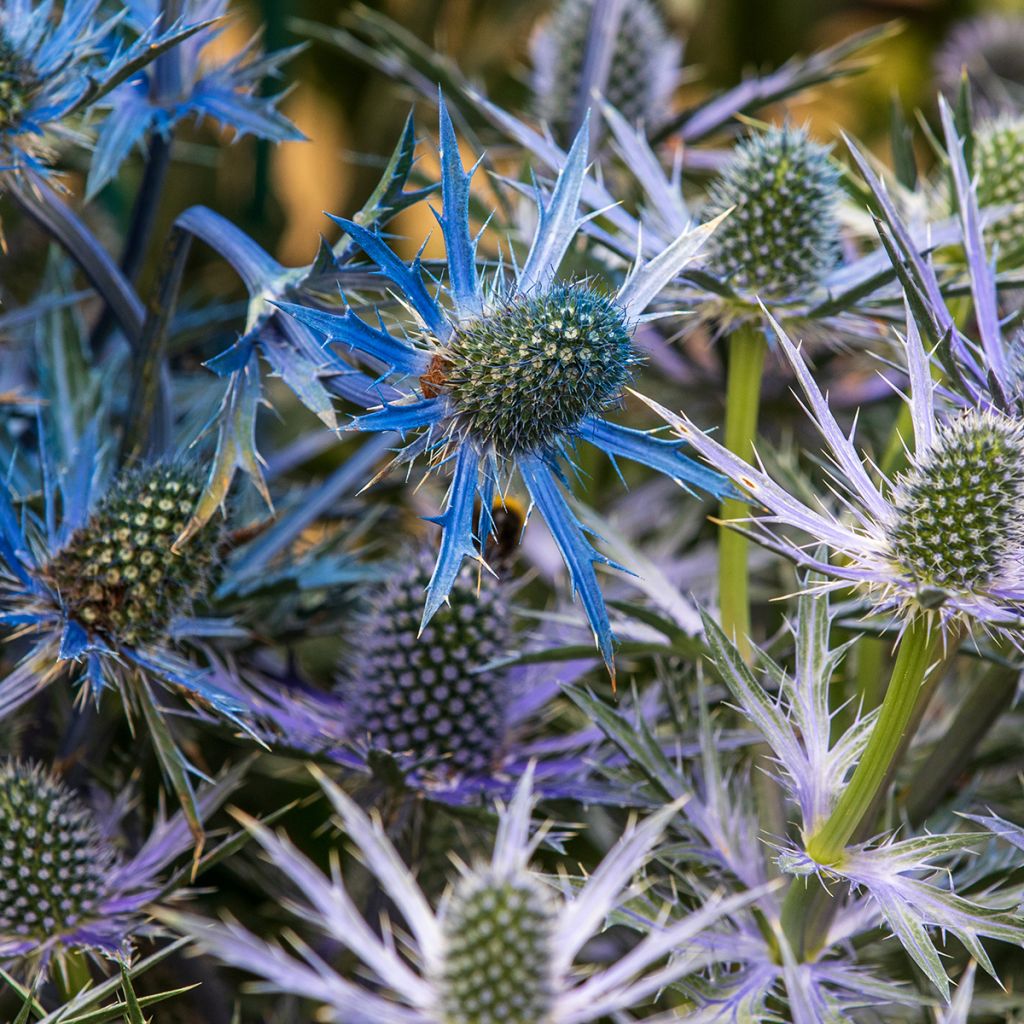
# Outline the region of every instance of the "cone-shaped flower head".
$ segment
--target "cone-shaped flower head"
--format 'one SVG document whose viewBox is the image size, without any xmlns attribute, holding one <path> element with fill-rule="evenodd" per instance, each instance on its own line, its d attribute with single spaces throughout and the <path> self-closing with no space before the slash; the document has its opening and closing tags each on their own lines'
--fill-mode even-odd
<svg viewBox="0 0 1024 1024">
<path fill-rule="evenodd" d="M 68 614 L 84 627 L 124 644 L 144 644 L 162 638 L 174 617 L 186 613 L 205 586 L 216 563 L 220 538 L 217 526 L 207 525 L 180 554 L 173 550 L 174 541 L 182 534 L 201 491 L 201 479 L 192 471 L 168 462 L 127 473 L 116 483 L 91 514 L 86 524 L 76 531 L 44 569 L 45 576 L 57 590 Z"/>
<path fill-rule="evenodd" d="M 980 207 L 1004 207 L 998 216 L 990 216 L 985 231 L 985 240 L 988 248 L 998 245 L 997 261 L 1000 268 L 1006 267 L 1008 258 L 1017 266 L 1022 260 L 1024 245 L 1024 116 L 1007 114 L 979 125 L 975 132 L 974 157 L 977 183 L 976 187 L 977 201 Z"/>
<path fill-rule="evenodd" d="M 678 77 L 681 52 L 680 42 L 672 38 L 662 16 L 653 0 L 632 0 L 604 5 L 596 0 L 562 0 L 536 34 L 532 43 L 534 100 L 537 112 L 565 142 L 570 140 L 573 130 L 573 114 L 592 105 L 591 90 L 595 89 L 631 123 L 643 122 L 649 127 L 664 121 Z"/>
<path fill-rule="evenodd" d="M 446 906 L 442 922 L 445 952 L 438 980 L 444 1019 L 451 1024 L 534 1024 L 549 1020 L 556 994 L 553 966 L 556 923 L 554 902 L 549 891 L 526 870 L 500 875 L 487 868 L 469 873 L 458 882 Z"/>
<path fill-rule="evenodd" d="M 733 210 L 713 236 L 707 261 L 712 272 L 745 298 L 776 302 L 792 300 L 820 284 L 839 262 L 838 171 L 831 165 L 828 148 L 812 141 L 803 130 L 784 125 L 753 134 L 740 143 L 727 167 L 711 186 L 708 206 L 713 214 Z"/>
<path fill-rule="evenodd" d="M 729 474 L 750 496 L 757 510 L 746 526 L 796 562 L 829 577 L 828 587 L 855 586 L 876 608 L 904 615 L 934 611 L 944 626 L 957 622 L 1006 631 L 1018 643 L 1024 611 L 1024 421 L 990 408 L 969 407 L 941 416 L 935 408 L 936 389 L 916 324 L 910 316 L 905 344 L 911 387 L 909 401 L 914 429 L 909 468 L 893 480 L 879 480 L 837 422 L 798 349 L 772 320 L 780 348 L 794 370 L 834 468 L 830 489 L 838 493 L 843 510 L 835 512 L 827 500 L 808 505 L 790 494 L 762 469 L 743 461 L 695 428 L 685 417 L 660 411 L 716 467 Z M 810 553 L 807 536 L 833 549 L 833 562 Z M 780 526 L 791 526 L 804 535 L 803 543 L 785 535 Z"/>
<path fill-rule="evenodd" d="M 373 605 L 357 638 L 361 652 L 344 684 L 354 737 L 367 740 L 371 748 L 408 756 L 417 764 L 458 774 L 487 772 L 501 750 L 507 729 L 506 716 L 512 695 L 507 670 L 485 667 L 507 651 L 512 637 L 510 608 L 499 583 L 466 567 L 455 581 L 447 601 L 419 636 L 423 596 L 430 579 L 431 565 L 420 558 L 391 579 Z"/>
<path fill-rule="evenodd" d="M 607 664 L 613 666 L 610 623 L 593 566 L 608 561 L 593 546 L 563 496 L 564 466 L 578 440 L 588 441 L 612 457 L 638 461 L 681 482 L 719 494 L 725 482 L 684 456 L 677 443 L 610 422 L 604 415 L 620 401 L 636 360 L 631 333 L 662 290 L 698 252 L 715 225 L 688 227 L 649 260 L 638 260 L 616 291 L 598 281 L 559 280 L 559 269 L 582 223 L 578 207 L 585 179 L 589 134 L 584 123 L 548 199 L 537 191 L 537 227 L 525 259 L 514 262 L 511 273 L 483 273 L 469 225 L 470 172 L 463 168 L 452 122 L 442 102 L 440 127 L 443 211 L 438 214 L 447 253 L 446 284 L 439 292 L 423 281 L 421 261 L 403 262 L 379 235 L 356 223 L 334 218 L 401 294 L 411 322 L 370 324 L 350 309 L 338 314 L 281 301 L 277 306 L 349 353 L 386 369 L 378 387 L 383 406 L 353 420 L 355 430 L 401 432 L 408 440 L 396 462 L 409 462 L 420 454 L 451 469 L 451 482 L 443 514 L 435 520 L 442 527 L 441 550 L 425 596 L 424 625 L 439 611 L 466 558 L 478 559 L 493 525 L 490 515 L 495 493 L 505 494 L 516 471 L 536 510 L 548 523 Z"/>
<path fill-rule="evenodd" d="M 303 942 L 286 951 L 234 924 L 217 924 L 192 916 L 164 914 L 165 919 L 197 940 L 199 947 L 222 961 L 248 971 L 279 991 L 293 992 L 325 1004 L 323 1019 L 389 1021 L 413 1024 L 584 1024 L 647 1005 L 660 991 L 695 968 L 701 957 L 671 954 L 710 937 L 705 934 L 715 923 L 764 895 L 763 887 L 726 899 L 714 894 L 697 912 L 658 922 L 611 966 L 584 971 L 577 963 L 587 943 L 629 894 L 635 873 L 645 864 L 669 820 L 677 813 L 682 801 L 667 806 L 639 823 L 633 821 L 579 889 L 556 890 L 529 866 L 544 833 L 533 826 L 532 768 L 527 767 L 508 806 L 499 806 L 499 822 L 491 858 L 472 867 L 464 867 L 435 912 L 375 818 L 369 818 L 341 789 L 320 775 L 320 782 L 350 840 L 403 922 L 385 933 L 362 917 L 348 890 L 344 867 L 327 877 L 287 840 L 252 820 L 249 826 L 270 860 L 302 892 L 302 916 L 360 960 L 362 968 L 337 975 Z"/>
<path fill-rule="evenodd" d="M 449 392 L 458 430 L 463 430 L 479 444 L 504 456 L 549 450 L 577 431 L 584 417 L 598 414 L 617 404 L 638 358 L 624 312 L 613 300 L 583 285 L 568 285 L 537 295 L 516 297 L 486 316 L 456 332 L 445 355 L 446 364 L 438 387 Z"/>
<path fill-rule="evenodd" d="M 892 497 L 893 511 L 891 542 L 895 565 L 922 585 L 963 592 L 996 587 L 1008 576 L 1018 582 L 1024 573 L 1024 424 L 996 414 L 969 410 L 939 427 L 933 446 L 897 479 Z"/>
<path fill-rule="evenodd" d="M 129 939 L 147 928 L 146 911 L 162 889 L 161 873 L 193 844 L 193 837 L 183 813 L 167 819 L 161 815 L 136 851 L 120 851 L 115 842 L 120 814 L 128 804 L 93 803 L 88 795 L 74 792 L 46 768 L 31 762 L 6 759 L 0 762 L 0 966 L 17 960 L 29 964 L 33 972 L 72 950 L 109 957 L 126 955 Z M 233 772 L 214 785 L 197 790 L 197 805 L 203 814 L 215 810 L 237 783 L 241 773 Z"/>
<path fill-rule="evenodd" d="M 106 891 L 106 879 L 115 862 L 114 852 L 106 841 L 91 809 L 54 777 L 36 764 L 8 761 L 0 765 L 0 939 L 14 937 L 41 942 L 68 933 L 85 918 L 95 913 Z"/>
<path fill-rule="evenodd" d="M 124 12 L 105 17 L 99 14 L 100 0 L 70 0 L 59 5 L 51 0 L 6 0 L 0 6 L 0 171 L 28 169 L 45 174 L 51 148 L 47 136 L 83 141 L 81 132 L 67 124 L 70 118 L 97 103 L 126 76 L 142 68 L 194 31 L 196 26 L 179 21 L 163 31 L 158 19 L 151 21 L 133 44 L 118 44 L 113 33 Z"/>
</svg>

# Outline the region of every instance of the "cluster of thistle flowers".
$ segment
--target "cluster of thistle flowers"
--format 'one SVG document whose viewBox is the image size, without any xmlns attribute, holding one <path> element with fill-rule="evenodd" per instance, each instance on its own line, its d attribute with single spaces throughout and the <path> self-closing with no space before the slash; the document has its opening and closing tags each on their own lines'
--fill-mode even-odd
<svg viewBox="0 0 1024 1024">
<path fill-rule="evenodd" d="M 235 967 L 261 982 L 252 1017 L 267 1020 L 270 991 L 299 998 L 298 1018 L 433 1024 L 581 1024 L 585 1021 L 916 1020 L 932 1011 L 949 1024 L 1020 1009 L 976 968 L 1015 989 L 1023 936 L 1019 762 L 1000 754 L 999 729 L 1020 726 L 1013 709 L 1024 618 L 1024 401 L 1019 344 L 1006 325 L 1003 225 L 1020 191 L 985 181 L 1020 155 L 1003 120 L 994 142 L 940 103 L 950 181 L 933 222 L 910 222 L 853 143 L 851 167 L 791 122 L 737 134 L 730 119 L 849 68 L 858 39 L 739 86 L 678 119 L 669 107 L 680 58 L 652 2 L 564 0 L 537 29 L 534 108 L 520 119 L 468 88 L 447 98 L 519 144 L 539 180 L 505 197 L 510 223 L 471 224 L 472 188 L 445 97 L 438 102 L 439 182 L 410 189 L 416 144 L 411 118 L 372 196 L 307 267 L 285 268 L 224 217 L 198 206 L 176 216 L 152 297 L 132 283 L 156 217 L 173 138 L 191 116 L 280 142 L 299 135 L 257 87 L 289 54 L 220 56 L 221 0 L 155 6 L 137 1 L 108 21 L 95 3 L 0 2 L 0 137 L 5 195 L 67 254 L 13 319 L 1 440 L 8 467 L 0 494 L 0 731 L 0 1009 L 21 1020 L 140 1020 L 188 944 L 215 985 L 198 997 L 200 1020 Z M 792 336 L 857 346 L 893 365 L 898 396 L 872 410 L 897 441 L 879 465 L 853 442 Z M 197 370 L 173 331 L 190 243 L 208 244 L 239 273 L 251 299 L 236 341 Z M 827 447 L 827 476 L 751 459 L 762 353 L 769 346 Z M 651 368 L 638 391 L 644 349 L 664 353 L 682 311 L 690 339 L 728 339 L 725 444 L 676 409 L 707 415 L 708 398 Z M 97 195 L 139 143 L 147 166 L 124 251 L 112 258 L 87 225 L 97 212 L 54 189 L 64 156 L 94 146 L 86 198 Z M 445 260 L 401 257 L 388 222 L 419 201 L 433 204 Z M 314 412 L 323 426 L 283 446 L 260 421 L 266 367 L 286 384 L 282 416 Z M 858 175 L 870 194 L 878 245 L 845 231 L 841 179 Z M 653 495 L 610 524 L 600 455 Z M 322 800 L 344 842 L 299 812 L 273 832 L 286 791 Z M 240 829 L 207 842 L 209 819 L 232 791 L 255 815 L 235 810 Z M 240 868 L 223 890 L 188 891 L 199 870 L 226 862 Z M 719 558 L 718 590 L 694 607 L 696 568 Z M 793 615 L 778 624 L 779 576 L 797 567 Z M 658 145 L 665 137 L 704 154 L 681 165 Z M 159 775 L 180 810 L 146 805 Z M 725 502 L 724 539 L 706 519 L 709 498 Z M 75 269 L 100 301 L 78 309 Z M 597 572 L 599 565 L 643 574 L 634 585 Z M 763 546 L 766 559 L 731 544 L 737 533 Z M 267 864 L 256 868 L 238 852 L 250 839 Z M 970 307 L 950 313 L 949 291 L 970 292 Z M 317 479 L 311 459 L 329 452 L 335 468 Z M 709 185 L 689 178 L 687 166 L 716 171 Z"/>
</svg>

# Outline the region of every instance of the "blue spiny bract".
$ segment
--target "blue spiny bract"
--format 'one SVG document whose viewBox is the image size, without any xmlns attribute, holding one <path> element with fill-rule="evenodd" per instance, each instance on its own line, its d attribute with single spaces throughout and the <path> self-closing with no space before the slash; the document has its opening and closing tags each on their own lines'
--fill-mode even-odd
<svg viewBox="0 0 1024 1024">
<path fill-rule="evenodd" d="M 17 125 L 26 106 L 26 97 L 31 87 L 30 70 L 24 64 L 4 33 L 0 29 L 0 132 Z"/>
<path fill-rule="evenodd" d="M 63 785 L 39 765 L 10 761 L 0 765 L 0 936 L 44 940 L 73 929 L 79 920 L 93 912 L 105 891 L 105 882 L 115 858 L 90 810 Z"/>
<path fill-rule="evenodd" d="M 516 298 L 481 318 L 460 326 L 444 355 L 444 388 L 448 391 L 455 413 L 455 429 L 502 456 L 551 450 L 566 436 L 572 434 L 585 416 L 598 413 L 617 402 L 637 360 L 623 312 L 614 302 L 582 285 L 556 287 L 540 295 Z"/>
<path fill-rule="evenodd" d="M 1024 427 L 1007 418 L 971 410 L 941 428 L 934 445 L 915 466 L 898 480 L 893 494 L 894 522 L 891 539 L 894 556 L 902 568 L 925 586 L 956 591 L 983 591 L 1006 572 L 1020 572 L 1024 558 Z"/>
<path fill-rule="evenodd" d="M 220 538 L 218 527 L 209 524 L 178 554 L 172 548 L 188 522 L 202 487 L 194 472 L 175 464 L 159 464 L 125 474 L 101 501 L 83 528 L 79 528 L 45 568 L 45 576 L 57 591 L 68 614 L 88 630 L 128 645 L 146 644 L 162 637 L 175 616 L 188 613 L 195 598 L 202 592 L 217 561 Z"/>
<path fill-rule="evenodd" d="M 987 247 L 998 246 L 998 265 L 1002 268 L 1011 260 L 1013 265 L 1019 264 L 1024 253 L 1024 117 L 1017 115 L 1007 115 L 979 125 L 975 135 L 975 167 L 977 174 L 977 199 L 980 207 L 1004 207 L 1000 214 L 989 218 L 985 230 Z"/>
<path fill-rule="evenodd" d="M 830 162 L 828 149 L 810 140 L 804 131 L 785 126 L 752 135 L 738 146 L 728 166 L 710 188 L 708 217 L 734 208 L 710 239 L 709 263 L 714 274 L 747 299 L 781 302 L 797 298 L 821 283 L 839 261 L 838 174 Z"/>
<path fill-rule="evenodd" d="M 542 1024 L 548 1019 L 555 997 L 551 968 L 553 919 L 551 904 L 540 883 L 525 872 L 500 878 L 485 870 L 461 879 L 442 918 L 445 946 L 439 988 L 443 999 L 442 1012 L 446 1024 Z"/>
<path fill-rule="evenodd" d="M 648 0 L 632 0 L 622 5 L 606 80 L 600 83 L 605 99 L 631 123 L 645 122 L 649 127 L 665 119 L 677 78 L 681 47 L 671 36 L 656 5 Z M 588 43 L 596 0 L 562 0 L 536 36 L 533 47 L 534 74 L 533 79 L 534 101 L 538 114 L 565 140 L 573 113 L 579 106 Z M 589 107 L 589 97 L 585 97 L 583 105 Z"/>
<path fill-rule="evenodd" d="M 484 771 L 494 762 L 502 746 L 509 697 L 506 672 L 483 667 L 505 653 L 511 638 L 510 611 L 499 584 L 487 577 L 480 580 L 468 566 L 454 584 L 448 600 L 418 637 L 425 589 L 431 576 L 428 562 L 416 559 L 408 569 L 395 574 L 375 603 L 357 640 L 361 653 L 343 685 L 350 697 L 355 735 L 368 741 L 371 748 L 409 757 L 413 762 L 458 773 Z"/>
</svg>

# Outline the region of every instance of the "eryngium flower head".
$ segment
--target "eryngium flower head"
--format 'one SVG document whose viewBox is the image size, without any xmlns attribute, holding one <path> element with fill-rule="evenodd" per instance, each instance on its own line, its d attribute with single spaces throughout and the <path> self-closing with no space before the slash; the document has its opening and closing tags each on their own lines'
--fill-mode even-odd
<svg viewBox="0 0 1024 1024">
<path fill-rule="evenodd" d="M 503 874 L 484 869 L 468 873 L 458 882 L 446 906 L 442 922 L 445 957 L 437 980 L 444 1019 L 451 1024 L 532 1024 L 549 1019 L 556 995 L 552 968 L 556 923 L 552 895 L 540 881 L 526 871 Z"/>
<path fill-rule="evenodd" d="M 168 819 L 160 818 L 135 854 L 119 854 L 112 841 L 119 822 L 108 806 L 101 812 L 87 798 L 72 791 L 50 771 L 34 763 L 6 759 L 0 762 L 0 964 L 22 957 L 34 968 L 45 968 L 51 959 L 70 951 L 83 951 L 107 957 L 127 955 L 131 937 L 146 930 L 145 911 L 161 890 L 160 873 L 192 844 L 192 836 L 183 813 Z M 237 782 L 238 773 L 197 792 L 197 806 L 202 813 L 216 809 Z"/>
<path fill-rule="evenodd" d="M 107 874 L 114 865 L 115 855 L 103 835 L 92 811 L 60 782 L 38 765 L 9 761 L 0 766 L 0 936 L 10 936 L 42 942 L 54 936 L 70 933 L 83 919 L 95 913 L 105 892 Z"/>
<path fill-rule="evenodd" d="M 163 914 L 165 920 L 196 939 L 199 949 L 257 976 L 277 990 L 295 993 L 325 1005 L 325 1019 L 390 1021 L 429 1024 L 581 1024 L 648 1005 L 662 989 L 694 969 L 701 955 L 670 955 L 703 939 L 716 922 L 765 894 L 759 887 L 732 898 L 710 897 L 700 909 L 664 925 L 659 920 L 609 967 L 582 971 L 576 963 L 587 942 L 622 903 L 635 873 L 644 864 L 682 801 L 669 805 L 640 823 L 630 822 L 621 838 L 578 889 L 553 890 L 528 864 L 543 835 L 532 827 L 532 770 L 527 768 L 508 807 L 499 807 L 500 820 L 490 862 L 461 868 L 461 876 L 435 913 L 384 833 L 380 819 L 372 820 L 340 789 L 323 776 L 318 779 L 366 867 L 403 920 L 403 927 L 380 936 L 378 924 L 365 922 L 348 891 L 344 868 L 326 877 L 290 843 L 253 820 L 248 826 L 275 866 L 301 891 L 303 918 L 350 952 L 363 967 L 337 975 L 311 948 L 297 941 L 289 951 L 270 944 L 235 923 L 217 924 L 191 916 Z"/>
<path fill-rule="evenodd" d="M 784 125 L 750 135 L 737 148 L 728 166 L 710 188 L 709 213 L 718 214 L 733 208 L 711 240 L 707 261 L 714 275 L 750 300 L 759 298 L 767 302 L 787 302 L 820 284 L 839 262 L 838 173 L 830 161 L 828 148 L 813 142 L 803 130 Z"/>
<path fill-rule="evenodd" d="M 513 297 L 487 316 L 460 327 L 444 355 L 437 387 L 450 393 L 457 430 L 464 431 L 479 444 L 505 456 L 551 449 L 576 432 L 583 419 L 617 404 L 638 358 L 623 311 L 615 302 L 584 285 L 564 285 L 542 294 Z"/>
<path fill-rule="evenodd" d="M 913 462 L 912 468 L 898 477 L 892 495 L 893 514 L 890 535 L 894 564 L 923 586 L 966 593 L 979 589 L 994 589 L 1006 581 L 1018 582 L 1024 569 L 1024 425 L 1001 415 L 969 409 L 938 428 L 933 445 Z"/>
<path fill-rule="evenodd" d="M 961 87 L 962 73 L 966 70 L 971 86 L 971 97 L 975 110 L 980 113 L 993 114 L 1003 111 L 1018 111 L 1024 108 L 1024 18 L 1019 16 L 993 14 L 960 21 L 936 54 L 935 65 L 939 88 L 951 99 L 956 97 Z"/>
<path fill-rule="evenodd" d="M 122 14 L 105 18 L 97 15 L 100 0 L 68 0 L 60 5 L 50 0 L 5 0 L 0 5 L 0 171 L 28 169 L 44 173 L 51 148 L 47 136 L 84 142 L 84 135 L 68 122 L 73 116 L 91 106 L 127 74 L 146 65 L 194 29 L 179 22 L 163 33 L 155 22 L 132 46 L 115 47 L 112 33 Z"/>
<path fill-rule="evenodd" d="M 974 134 L 974 160 L 976 176 L 976 194 L 979 207 L 1003 207 L 999 213 L 990 215 L 985 230 L 986 247 L 998 246 L 997 261 L 1001 269 L 1011 260 L 1015 266 L 1024 254 L 1024 115 L 1009 114 L 978 124 Z"/>
<path fill-rule="evenodd" d="M 203 590 L 216 563 L 220 536 L 216 526 L 207 525 L 180 554 L 172 548 L 188 522 L 202 488 L 200 478 L 191 470 L 166 462 L 130 472 L 117 481 L 91 514 L 86 524 L 75 532 L 44 569 L 45 576 L 58 591 L 67 613 L 90 631 L 95 631 L 117 642 L 132 645 L 150 643 L 164 636 L 173 618 L 189 611 L 193 601 Z"/>
<path fill-rule="evenodd" d="M 747 523 L 754 534 L 795 561 L 828 577 L 828 588 L 855 586 L 879 610 L 892 610 L 901 615 L 932 611 L 945 627 L 956 622 L 1002 631 L 1019 644 L 1024 613 L 1024 421 L 989 408 L 967 407 L 950 416 L 940 416 L 935 409 L 935 386 L 916 323 L 910 318 L 905 345 L 912 389 L 909 399 L 914 430 L 909 468 L 893 481 L 877 479 L 875 467 L 867 463 L 834 418 L 826 400 L 798 350 L 774 320 L 770 320 L 782 351 L 798 378 L 811 415 L 834 465 L 830 489 L 837 491 L 844 512 L 833 514 L 825 500 L 812 507 L 790 494 L 761 469 L 747 463 L 701 432 L 685 418 L 661 409 L 662 414 L 714 466 L 732 477 L 760 510 Z M 809 544 L 786 536 L 779 526 L 788 526 L 832 549 L 834 563 L 810 553 Z"/>
<path fill-rule="evenodd" d="M 454 583 L 447 602 L 418 636 L 424 594 L 432 569 L 426 559 L 417 559 L 390 580 L 370 611 L 356 640 L 361 650 L 343 686 L 354 738 L 366 740 L 371 749 L 383 750 L 446 774 L 485 773 L 501 755 L 508 727 L 507 716 L 513 694 L 507 670 L 486 667 L 508 650 L 512 638 L 511 611 L 501 585 L 466 568 Z"/>
<path fill-rule="evenodd" d="M 567 142 L 573 131 L 573 117 L 591 105 L 593 97 L 584 94 L 587 81 L 632 124 L 644 122 L 649 129 L 665 120 L 678 78 L 681 55 L 681 44 L 673 38 L 653 0 L 631 0 L 618 4 L 615 13 L 611 15 L 596 0 L 562 0 L 535 35 L 532 44 L 534 101 L 538 115 L 550 125 L 558 137 Z M 584 76 L 588 55 L 593 62 L 600 37 L 606 31 L 614 32 L 604 72 L 591 80 Z M 594 17 L 617 18 L 610 29 Z"/>
<path fill-rule="evenodd" d="M 443 212 L 438 215 L 447 252 L 447 287 L 438 291 L 425 284 L 419 259 L 406 264 L 379 235 L 352 221 L 334 218 L 394 286 L 411 321 L 369 323 L 350 309 L 337 313 L 281 301 L 276 305 L 333 344 L 345 345 L 346 354 L 385 370 L 376 387 L 383 406 L 353 419 L 353 429 L 402 433 L 408 440 L 395 462 L 408 463 L 421 454 L 452 470 L 444 513 L 435 520 L 443 527 L 439 556 L 425 597 L 424 626 L 440 608 L 465 558 L 477 558 L 493 525 L 488 519 L 494 494 L 509 492 L 509 476 L 517 473 L 535 508 L 549 525 L 606 663 L 613 670 L 611 627 L 593 565 L 609 561 L 595 549 L 562 494 L 563 464 L 578 440 L 586 440 L 612 457 L 634 460 L 687 484 L 719 495 L 724 481 L 688 459 L 674 442 L 610 422 L 603 413 L 618 401 L 635 360 L 630 334 L 667 283 L 693 259 L 716 224 L 687 228 L 650 260 L 638 259 L 613 295 L 594 285 L 559 281 L 559 269 L 584 219 L 577 215 L 586 172 L 589 135 L 586 123 L 576 138 L 548 200 L 537 191 L 537 226 L 526 258 L 507 275 L 481 272 L 468 216 L 472 173 L 463 168 L 452 121 L 442 102 L 440 126 Z"/>
</svg>

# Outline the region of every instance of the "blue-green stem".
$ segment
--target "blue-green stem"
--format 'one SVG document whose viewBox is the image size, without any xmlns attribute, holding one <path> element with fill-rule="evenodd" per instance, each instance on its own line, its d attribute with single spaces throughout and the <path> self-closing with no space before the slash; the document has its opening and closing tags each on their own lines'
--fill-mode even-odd
<svg viewBox="0 0 1024 1024">
<path fill-rule="evenodd" d="M 926 676 L 935 659 L 941 639 L 941 629 L 932 622 L 926 613 L 919 613 L 909 621 L 901 638 L 888 688 L 871 736 L 854 773 L 827 821 L 807 842 L 807 852 L 819 864 L 834 864 L 841 861 L 846 847 L 885 782 L 913 715 Z"/>
<path fill-rule="evenodd" d="M 767 345 L 763 332 L 755 323 L 743 323 L 733 332 L 728 341 L 728 361 L 724 440 L 725 445 L 730 451 L 747 460 L 752 458 L 758 422 L 762 377 Z M 749 660 L 751 652 L 750 640 L 751 628 L 749 592 L 749 542 L 746 537 L 727 526 L 722 526 L 719 542 L 719 597 L 721 624 L 727 636 L 733 639 L 744 659 Z M 722 501 L 721 516 L 723 521 L 741 519 L 749 515 L 749 507 L 742 501 L 729 498 Z"/>
</svg>

